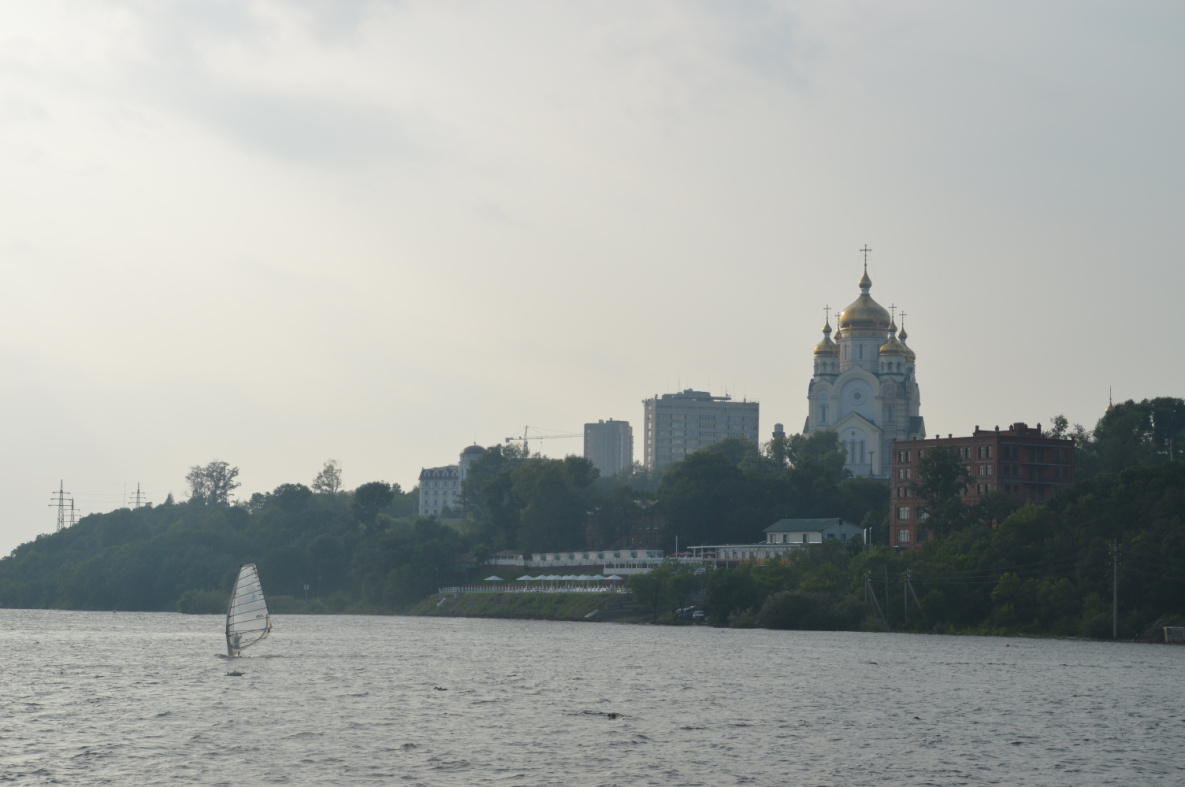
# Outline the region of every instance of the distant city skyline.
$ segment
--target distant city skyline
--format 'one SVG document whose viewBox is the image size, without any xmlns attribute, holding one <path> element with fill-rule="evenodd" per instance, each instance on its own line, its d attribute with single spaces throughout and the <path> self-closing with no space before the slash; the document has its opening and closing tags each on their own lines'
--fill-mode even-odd
<svg viewBox="0 0 1185 787">
<path fill-rule="evenodd" d="M 0 554 L 55 528 L 58 479 L 84 512 L 114 509 L 140 485 L 147 500 L 184 499 L 187 469 L 220 458 L 240 468 L 239 499 L 291 482 L 310 483 L 328 458 L 339 460 L 346 489 L 380 479 L 412 489 L 422 467 L 450 465 L 466 444 L 496 445 L 526 425 L 573 433 L 607 413 L 641 427 L 641 398 L 692 388 L 761 401 L 761 441 L 778 421 L 799 432 L 825 309 L 854 291 L 866 248 L 878 303 L 905 308 L 928 434 L 966 433 L 977 424 L 1045 423 L 1058 412 L 1091 428 L 1108 401 L 1182 395 L 1177 299 L 1185 284 L 1175 232 L 1185 209 L 1185 101 L 1176 79 L 1185 69 L 1185 5 L 1141 2 L 913 4 L 459 3 L 128 3 L 121 0 L 50 1 L 0 6 L 0 267 L 0 442 L 6 449 L 0 474 Z M 581 453 L 580 438 L 531 443 L 549 457 Z"/>
</svg>

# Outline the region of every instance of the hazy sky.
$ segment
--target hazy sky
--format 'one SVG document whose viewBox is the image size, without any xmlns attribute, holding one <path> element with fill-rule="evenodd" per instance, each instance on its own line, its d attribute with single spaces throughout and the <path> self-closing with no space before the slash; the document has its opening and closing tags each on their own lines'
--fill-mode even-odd
<svg viewBox="0 0 1185 787">
<path fill-rule="evenodd" d="M 138 481 L 153 502 L 184 494 L 187 468 L 219 457 L 241 468 L 241 496 L 312 478 L 328 457 L 340 460 L 347 488 L 378 479 L 414 486 L 420 467 L 450 464 L 467 443 L 492 444 L 529 426 L 577 433 L 585 421 L 611 417 L 633 422 L 639 461 L 642 399 L 688 386 L 760 400 L 763 437 L 779 422 L 800 432 L 824 306 L 844 307 L 858 296 L 861 245 L 869 244 L 874 298 L 905 309 L 930 434 L 1065 415 L 1093 427 L 1113 385 L 1116 400 L 1185 394 L 1180 318 L 1185 174 L 1185 5 L 1178 2 L 584 2 L 107 2 L 0 2 L 0 423 L 0 555 L 55 526 L 49 498 L 61 478 L 83 512 L 116 508 Z M 534 444 L 552 456 L 582 451 L 577 439 Z"/>
</svg>

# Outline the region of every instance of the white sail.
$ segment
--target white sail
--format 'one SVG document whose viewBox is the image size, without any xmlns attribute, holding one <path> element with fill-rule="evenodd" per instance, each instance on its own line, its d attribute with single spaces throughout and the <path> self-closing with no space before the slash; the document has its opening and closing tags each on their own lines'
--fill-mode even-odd
<svg viewBox="0 0 1185 787">
<path fill-rule="evenodd" d="M 256 564 L 245 564 L 240 569 L 229 604 L 226 625 L 226 632 L 228 652 L 229 656 L 237 656 L 244 649 L 268 636 L 271 630 L 271 624 L 260 582 Z"/>
</svg>

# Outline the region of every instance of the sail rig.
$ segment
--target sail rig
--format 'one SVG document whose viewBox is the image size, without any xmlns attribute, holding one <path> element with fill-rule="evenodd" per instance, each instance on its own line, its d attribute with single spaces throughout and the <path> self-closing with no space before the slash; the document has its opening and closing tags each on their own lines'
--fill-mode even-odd
<svg viewBox="0 0 1185 787">
<path fill-rule="evenodd" d="M 240 569 L 229 603 L 226 624 L 226 632 L 228 655 L 232 657 L 239 655 L 241 651 L 267 637 L 271 630 L 271 623 L 261 586 L 256 564 L 244 564 Z"/>
</svg>

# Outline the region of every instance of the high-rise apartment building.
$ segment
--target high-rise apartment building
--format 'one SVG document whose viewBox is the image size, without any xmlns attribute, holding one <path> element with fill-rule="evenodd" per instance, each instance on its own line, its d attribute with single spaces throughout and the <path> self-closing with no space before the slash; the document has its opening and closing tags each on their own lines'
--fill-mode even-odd
<svg viewBox="0 0 1185 787">
<path fill-rule="evenodd" d="M 603 477 L 610 477 L 631 466 L 633 462 L 633 439 L 632 428 L 628 422 L 610 419 L 584 424 L 584 449 L 583 456 L 591 461 Z"/>
<path fill-rule="evenodd" d="M 709 393 L 687 389 L 679 393 L 658 395 L 644 401 L 644 463 L 647 468 L 660 469 L 673 462 L 678 462 L 697 450 L 728 438 L 743 438 L 757 444 L 759 431 L 759 403 L 755 401 L 732 401 L 730 396 L 713 396 Z"/>
</svg>

